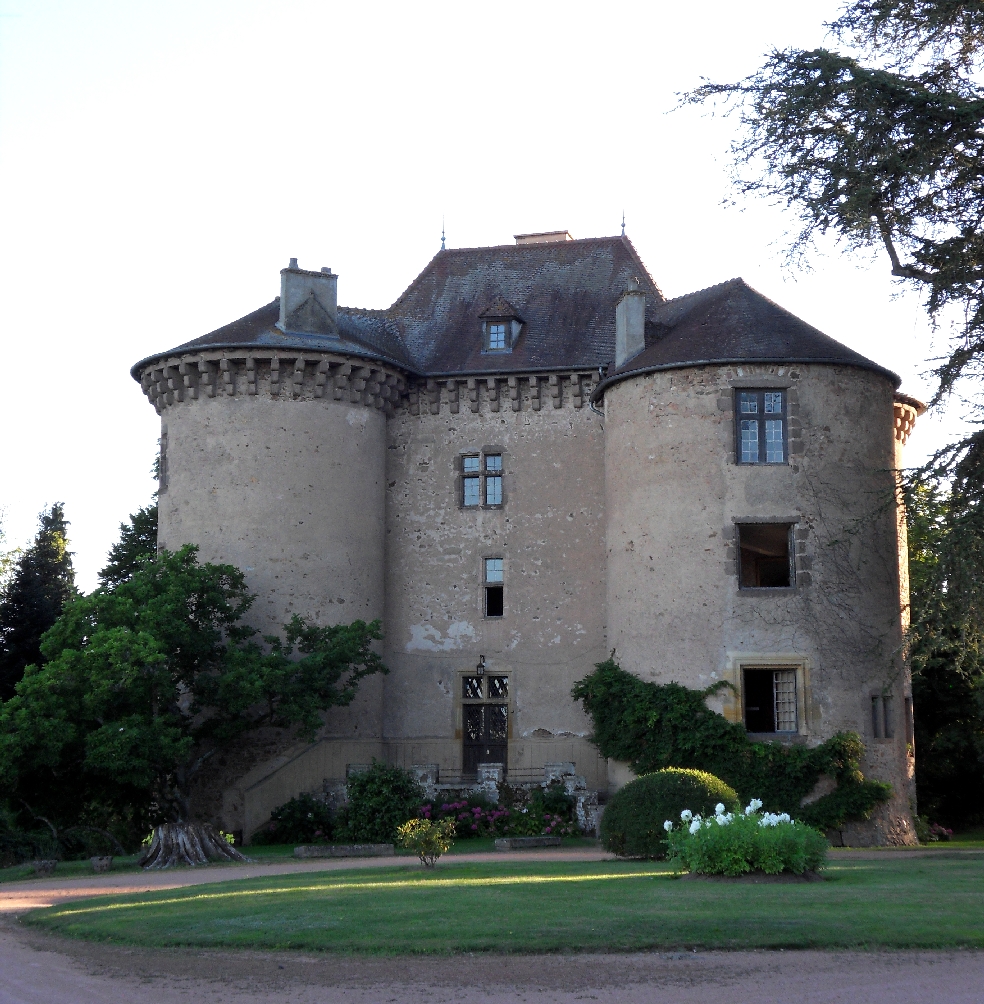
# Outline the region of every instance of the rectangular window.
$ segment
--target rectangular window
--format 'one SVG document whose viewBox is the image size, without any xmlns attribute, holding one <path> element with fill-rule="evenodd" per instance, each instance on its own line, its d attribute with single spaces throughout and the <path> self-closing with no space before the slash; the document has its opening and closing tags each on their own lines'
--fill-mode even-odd
<svg viewBox="0 0 984 1004">
<path fill-rule="evenodd" d="M 485 558 L 484 563 L 485 603 L 485 616 L 492 618 L 502 617 L 504 613 L 504 563 L 502 558 Z"/>
<path fill-rule="evenodd" d="M 488 349 L 492 351 L 500 350 L 505 350 L 506 346 L 506 325 L 503 323 L 493 323 L 488 325 Z"/>
<path fill-rule="evenodd" d="M 740 464 L 781 464 L 786 462 L 786 391 L 738 390 L 736 394 L 737 459 Z"/>
<path fill-rule="evenodd" d="M 739 585 L 741 589 L 774 588 L 788 588 L 792 586 L 791 537 L 791 525 L 786 523 L 772 524 L 735 524 L 738 539 Z"/>
<path fill-rule="evenodd" d="M 894 738 L 895 732 L 894 725 L 893 700 L 891 696 L 883 695 L 872 695 L 871 699 L 872 717 L 872 734 L 875 739 L 889 739 Z"/>
<path fill-rule="evenodd" d="M 744 669 L 742 695 L 746 728 L 749 732 L 764 733 L 793 733 L 798 731 L 796 669 Z"/>
<path fill-rule="evenodd" d="M 499 453 L 481 454 L 461 456 L 461 506 L 466 507 L 495 507 L 502 506 L 504 502 L 503 454 Z"/>
</svg>

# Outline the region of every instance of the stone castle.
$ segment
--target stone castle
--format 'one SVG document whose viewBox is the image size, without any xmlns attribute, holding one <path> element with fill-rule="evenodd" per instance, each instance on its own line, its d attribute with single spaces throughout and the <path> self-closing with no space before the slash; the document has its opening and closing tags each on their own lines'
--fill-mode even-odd
<svg viewBox="0 0 984 1004">
<path fill-rule="evenodd" d="M 914 843 L 910 807 L 913 790 L 912 702 L 904 642 L 907 613 L 905 538 L 895 481 L 902 446 L 922 406 L 897 392 L 898 377 L 799 319 L 737 279 L 668 301 L 625 236 L 578 240 L 556 233 L 519 235 L 512 246 L 441 250 L 388 310 L 338 307 L 336 274 L 290 265 L 281 271 L 280 297 L 222 328 L 140 361 L 131 370 L 161 417 L 160 547 L 197 543 L 203 560 L 238 564 L 258 598 L 251 615 L 256 627 L 277 631 L 295 611 L 324 624 L 381 618 L 388 675 L 365 679 L 352 706 L 331 711 L 318 741 L 239 758 L 227 766 L 216 822 L 248 835 L 291 795 L 339 786 L 352 766 L 377 758 L 420 770 L 432 782 L 463 783 L 499 763 L 509 779 L 533 778 L 566 763 L 589 790 L 605 793 L 630 777 L 624 765 L 601 759 L 571 687 L 614 649 L 619 665 L 645 679 L 702 688 L 726 678 L 735 692 L 711 705 L 758 737 L 811 745 L 847 729 L 865 738 L 864 774 L 893 783 L 894 799 L 843 837 L 853 843 Z"/>
</svg>

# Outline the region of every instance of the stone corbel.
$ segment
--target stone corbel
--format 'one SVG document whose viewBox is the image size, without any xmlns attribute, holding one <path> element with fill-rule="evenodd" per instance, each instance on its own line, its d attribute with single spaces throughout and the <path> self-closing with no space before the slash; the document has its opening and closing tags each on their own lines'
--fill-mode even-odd
<svg viewBox="0 0 984 1004">
<path fill-rule="evenodd" d="M 572 392 L 572 402 L 576 410 L 582 408 L 582 396 L 580 379 L 580 374 L 570 374 L 569 379 Z"/>
<path fill-rule="evenodd" d="M 219 370 L 221 374 L 224 393 L 231 397 L 235 395 L 235 374 L 234 367 L 230 365 L 230 361 L 224 355 L 219 362 Z"/>
<path fill-rule="evenodd" d="M 521 401 L 518 376 L 509 376 L 508 381 L 509 395 L 511 402 L 513 411 L 521 411 Z"/>
<path fill-rule="evenodd" d="M 560 381 L 556 374 L 551 374 L 548 379 L 548 383 L 554 409 L 558 409 L 562 407 L 562 389 Z"/>
<path fill-rule="evenodd" d="M 195 381 L 196 368 L 189 364 L 186 359 L 182 359 L 178 367 L 178 371 L 182 378 L 186 392 L 191 400 L 198 399 L 198 387 Z"/>
<path fill-rule="evenodd" d="M 478 385 L 475 378 L 468 378 L 467 383 L 468 401 L 469 399 L 470 409 L 472 413 L 478 413 L 480 406 Z"/>
<path fill-rule="evenodd" d="M 536 376 L 530 376 L 528 379 L 530 390 L 530 401 L 532 410 L 539 411 L 541 407 L 540 388 L 540 379 Z"/>
<path fill-rule="evenodd" d="M 489 404 L 490 411 L 494 413 L 499 412 L 499 402 L 498 381 L 493 377 L 488 377 L 486 380 L 487 397 Z"/>
<path fill-rule="evenodd" d="M 278 355 L 272 355 L 270 362 L 270 390 L 271 396 L 279 396 L 280 392 L 280 361 Z"/>
</svg>

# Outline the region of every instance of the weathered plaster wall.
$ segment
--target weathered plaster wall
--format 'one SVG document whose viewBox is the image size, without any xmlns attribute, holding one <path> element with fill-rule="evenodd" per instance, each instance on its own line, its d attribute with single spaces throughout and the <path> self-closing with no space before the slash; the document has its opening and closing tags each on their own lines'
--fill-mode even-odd
<svg viewBox="0 0 984 1004">
<path fill-rule="evenodd" d="M 245 571 L 248 584 L 257 597 L 248 620 L 263 632 L 279 631 L 294 612 L 324 624 L 382 617 L 384 606 L 385 469 L 385 416 L 380 410 L 340 401 L 241 395 L 191 398 L 164 409 L 161 428 L 167 433 L 167 489 L 160 494 L 159 546 L 173 550 L 188 542 L 199 545 L 201 561 L 233 563 Z M 351 708 L 331 710 L 326 733 L 349 737 L 380 737 L 381 679 L 367 678 Z"/>
<path fill-rule="evenodd" d="M 819 366 L 763 367 L 714 367 L 664 372 L 624 381 L 606 391 L 606 487 L 609 640 L 622 666 L 650 680 L 704 687 L 723 677 L 739 684 L 741 665 L 800 664 L 800 736 L 793 741 L 819 742 L 844 729 L 859 732 L 866 741 L 865 772 L 893 783 L 897 795 L 884 817 L 866 828 L 867 840 L 912 840 L 908 801 L 910 771 L 900 713 L 910 683 L 901 648 L 899 538 L 894 492 L 893 388 L 884 376 L 856 368 Z M 748 467 L 735 463 L 733 393 L 738 386 L 789 388 L 789 464 Z M 734 524 L 745 521 L 795 522 L 796 587 L 786 592 L 738 590 Z M 896 738 L 872 737 L 871 694 L 889 692 L 895 697 Z M 741 719 L 740 697 L 717 705 L 731 718 Z"/>
<path fill-rule="evenodd" d="M 605 788 L 605 763 L 586 739 L 591 724 L 570 698 L 571 686 L 605 656 L 604 449 L 601 417 L 565 398 L 560 407 L 531 408 L 529 400 L 517 397 L 518 410 L 492 410 L 483 392 L 475 413 L 465 406 L 456 414 L 444 403 L 437 414 L 401 412 L 389 419 L 387 459 L 387 536 L 386 661 L 392 671 L 385 681 L 385 732 L 392 757 L 399 763 L 440 763 L 445 771 L 458 772 L 461 766 L 461 675 L 473 671 L 480 655 L 485 655 L 488 673 L 510 673 L 509 767 L 514 771 L 541 767 L 544 762 L 574 761 L 591 786 Z M 484 449 L 502 451 L 505 473 L 505 505 L 500 509 L 464 509 L 458 504 L 460 456 Z M 484 617 L 483 557 L 505 558 L 505 616 L 496 620 Z"/>
</svg>

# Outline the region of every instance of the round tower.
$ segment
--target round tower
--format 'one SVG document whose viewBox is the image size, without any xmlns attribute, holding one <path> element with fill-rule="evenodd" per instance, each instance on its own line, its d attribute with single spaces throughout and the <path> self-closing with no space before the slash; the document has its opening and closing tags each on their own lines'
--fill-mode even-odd
<svg viewBox="0 0 984 1004">
<path fill-rule="evenodd" d="M 815 745 L 842 731 L 858 732 L 865 742 L 864 774 L 893 784 L 893 798 L 865 824 L 849 824 L 842 838 L 852 844 L 913 843 L 911 690 L 904 646 L 904 612 L 907 607 L 906 561 L 896 488 L 897 449 L 914 420 L 918 403 L 895 397 L 898 379 L 735 281 L 661 307 L 674 323 L 631 358 L 623 358 L 601 387 L 605 403 L 607 592 L 609 643 L 622 667 L 645 679 L 702 689 L 722 679 L 734 686 L 711 704 L 758 739 Z"/>
<path fill-rule="evenodd" d="M 158 546 L 174 551 L 189 542 L 198 545 L 200 561 L 230 563 L 242 569 L 256 601 L 247 619 L 262 632 L 279 632 L 294 613 L 327 624 L 382 618 L 384 598 L 385 418 L 404 385 L 400 369 L 364 337 L 358 338 L 337 308 L 335 274 L 300 270 L 294 258 L 281 275 L 281 298 L 233 323 L 168 352 L 137 363 L 132 372 L 161 416 L 161 465 Z M 379 680 L 364 680 L 356 704 L 331 716 L 330 731 L 380 740 Z M 376 750 L 349 758 L 364 761 Z"/>
</svg>

